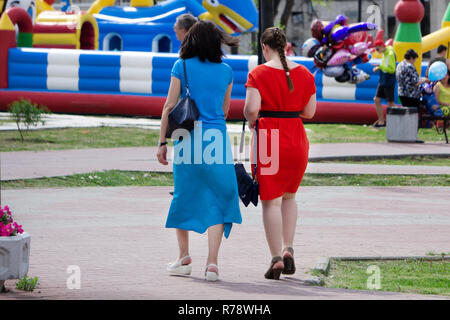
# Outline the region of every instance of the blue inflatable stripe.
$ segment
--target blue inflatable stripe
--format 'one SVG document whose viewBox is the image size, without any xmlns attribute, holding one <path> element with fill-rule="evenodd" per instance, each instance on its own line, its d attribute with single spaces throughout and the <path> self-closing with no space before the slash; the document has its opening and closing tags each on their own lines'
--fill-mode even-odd
<svg viewBox="0 0 450 320">
<path fill-rule="evenodd" d="M 120 68 L 118 65 L 115 67 L 99 66 L 97 67 L 83 65 L 79 67 L 79 78 L 82 79 L 91 79 L 106 80 L 110 79 L 112 80 L 116 79 L 120 79 Z"/>
<path fill-rule="evenodd" d="M 170 83 L 166 81 L 153 81 L 152 84 L 152 93 L 155 94 L 167 95 L 169 88 Z"/>
<path fill-rule="evenodd" d="M 20 63 L 14 62 L 9 62 L 8 65 L 8 73 L 15 76 L 34 76 L 47 77 L 47 65 L 41 64 Z"/>
<path fill-rule="evenodd" d="M 79 58 L 79 62 L 80 66 L 114 66 L 112 67 L 120 66 L 120 53 L 114 54 L 83 54 L 85 53 L 81 54 Z"/>
<path fill-rule="evenodd" d="M 234 98 L 245 99 L 246 93 L 246 89 L 244 85 L 236 85 L 238 86 L 233 86 L 232 91 L 232 97 Z"/>
<path fill-rule="evenodd" d="M 156 69 L 154 68 L 152 72 L 152 80 L 155 81 L 163 81 L 170 82 L 171 76 L 171 69 Z"/>
<path fill-rule="evenodd" d="M 176 54 L 176 56 L 172 55 L 171 56 L 167 55 L 168 56 L 154 56 L 152 59 L 152 65 L 154 69 L 167 69 L 171 70 L 174 64 L 179 58 Z"/>
<path fill-rule="evenodd" d="M 227 58 L 223 59 L 223 63 L 224 62 L 230 66 L 233 70 L 244 70 L 248 71 L 248 59 L 234 59 Z M 236 57 L 240 57 L 242 56 L 238 56 Z"/>
<path fill-rule="evenodd" d="M 99 91 L 112 91 L 119 92 L 120 90 L 120 80 L 118 79 L 80 79 L 79 82 L 79 90 L 82 91 L 92 90 Z"/>
<path fill-rule="evenodd" d="M 355 97 L 358 100 L 363 100 L 369 102 L 373 102 L 373 98 L 374 98 L 376 93 L 376 89 L 372 88 L 359 88 L 356 90 Z"/>
<path fill-rule="evenodd" d="M 47 51 L 43 51 L 40 49 L 31 49 L 11 48 L 13 49 L 9 49 L 9 58 L 8 58 L 10 62 L 19 62 L 28 63 L 43 64 L 47 64 L 48 48 Z"/>
<path fill-rule="evenodd" d="M 248 72 L 249 71 L 233 70 L 233 81 L 235 85 L 238 84 L 244 84 L 247 82 Z"/>
<path fill-rule="evenodd" d="M 357 84 L 357 88 L 372 88 L 372 89 L 377 87 L 379 82 L 379 76 L 371 75 L 371 78 L 368 80 L 361 82 L 363 83 Z"/>
<path fill-rule="evenodd" d="M 47 78 L 45 77 L 41 77 L 19 76 L 13 75 L 9 74 L 8 80 L 9 88 L 31 89 L 47 89 Z"/>
<path fill-rule="evenodd" d="M 316 94 L 316 99 L 322 99 L 322 88 L 323 84 L 322 80 L 323 74 L 322 72 L 317 72 L 315 76 Z"/>
</svg>

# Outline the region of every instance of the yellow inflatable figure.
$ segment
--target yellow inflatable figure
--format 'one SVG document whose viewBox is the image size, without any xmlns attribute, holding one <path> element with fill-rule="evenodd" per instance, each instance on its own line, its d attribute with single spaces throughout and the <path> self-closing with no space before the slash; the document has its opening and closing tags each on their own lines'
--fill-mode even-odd
<svg viewBox="0 0 450 320">
<path fill-rule="evenodd" d="M 230 34 L 237 33 L 253 28 L 253 24 L 248 21 L 235 11 L 225 5 L 221 4 L 217 1 L 207 0 L 203 0 L 202 5 L 209 11 L 199 15 L 199 19 L 204 20 L 209 20 L 214 22 L 218 25 L 225 31 Z"/>
</svg>

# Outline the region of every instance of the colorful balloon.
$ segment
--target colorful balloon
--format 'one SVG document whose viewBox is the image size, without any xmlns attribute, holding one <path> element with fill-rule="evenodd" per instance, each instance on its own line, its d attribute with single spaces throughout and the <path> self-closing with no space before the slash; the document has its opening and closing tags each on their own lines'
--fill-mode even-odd
<svg viewBox="0 0 450 320">
<path fill-rule="evenodd" d="M 333 29 L 336 25 L 336 23 L 335 22 L 331 22 L 329 23 L 323 28 L 323 32 L 322 32 L 324 36 L 328 36 Z"/>
<path fill-rule="evenodd" d="M 359 42 L 355 44 L 354 44 L 351 50 L 351 54 L 358 56 L 359 56 L 365 53 L 365 52 L 368 48 L 368 44 L 364 42 Z"/>
<path fill-rule="evenodd" d="M 359 23 L 349 27 L 350 26 L 341 26 L 333 30 L 329 38 L 332 43 L 343 41 L 349 38 L 352 33 L 354 33 L 364 31 L 372 30 L 377 27 L 375 24 L 365 22 L 363 23 Z"/>
<path fill-rule="evenodd" d="M 332 43 L 337 43 L 346 40 L 349 36 L 350 35 L 348 26 L 340 26 L 333 31 L 330 36 L 330 39 Z"/>
<path fill-rule="evenodd" d="M 325 76 L 332 77 L 338 77 L 342 75 L 345 71 L 345 70 L 344 66 L 330 66 L 323 69 L 323 73 Z"/>
<path fill-rule="evenodd" d="M 313 57 L 315 53 L 320 46 L 320 42 L 315 38 L 309 38 L 311 39 L 307 39 L 302 46 L 302 55 L 308 57 Z"/>
<path fill-rule="evenodd" d="M 350 60 L 351 55 L 349 51 L 345 49 L 340 49 L 342 50 L 338 50 L 330 59 L 327 64 L 329 66 L 333 66 L 342 65 L 346 63 Z"/>
<path fill-rule="evenodd" d="M 438 62 L 435 62 L 430 66 L 428 74 L 428 78 L 432 81 L 437 81 L 441 80 L 447 75 L 448 69 L 446 63 L 440 61 L 436 61 Z"/>
<path fill-rule="evenodd" d="M 348 17 L 347 17 L 344 15 L 338 15 L 335 20 L 335 23 L 343 26 L 346 25 L 347 25 Z"/>
<path fill-rule="evenodd" d="M 321 41 L 323 37 L 323 29 L 324 27 L 322 21 L 315 19 L 311 24 L 311 31 L 312 37 L 316 38 L 317 40 Z"/>
<path fill-rule="evenodd" d="M 375 24 L 370 23 L 366 22 L 362 22 L 349 27 L 349 33 L 353 33 L 363 31 L 375 30 L 377 27 L 377 25 Z"/>
<path fill-rule="evenodd" d="M 327 64 L 327 63 L 333 55 L 333 52 L 329 47 L 325 46 L 321 46 L 316 52 L 314 56 L 314 61 L 315 65 L 319 68 L 324 68 Z"/>
<path fill-rule="evenodd" d="M 363 71 L 355 67 L 353 67 L 352 70 L 352 74 L 351 83 L 356 84 L 358 84 L 366 80 L 370 79 L 370 75 Z"/>
<path fill-rule="evenodd" d="M 422 82 L 420 89 L 421 87 L 421 91 L 426 94 L 432 94 L 433 92 L 433 85 L 430 83 L 425 83 L 427 82 L 423 83 Z"/>
</svg>

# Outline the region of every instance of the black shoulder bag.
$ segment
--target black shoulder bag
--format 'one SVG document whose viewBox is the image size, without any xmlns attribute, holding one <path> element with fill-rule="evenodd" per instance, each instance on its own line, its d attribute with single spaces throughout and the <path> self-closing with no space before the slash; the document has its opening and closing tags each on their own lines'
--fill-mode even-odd
<svg viewBox="0 0 450 320">
<path fill-rule="evenodd" d="M 171 111 L 168 116 L 168 127 L 166 133 L 166 138 L 171 138 L 173 132 L 177 129 L 181 128 L 186 129 L 189 131 L 193 129 L 195 121 L 198 120 L 200 114 L 195 102 L 190 95 L 186 70 L 186 63 L 183 59 L 183 65 L 185 81 L 186 96 L 179 101 L 174 107 Z"/>
<path fill-rule="evenodd" d="M 238 189 L 239 196 L 243 203 L 247 207 L 251 201 L 256 207 L 258 203 L 259 187 L 258 182 L 251 177 L 247 172 L 242 162 L 235 163 L 235 170 L 237 179 Z M 241 155 L 243 152 L 243 147 L 245 136 L 245 124 L 246 120 L 244 119 L 243 125 L 243 129 L 241 134 L 240 151 Z M 257 143 L 257 128 L 258 120 L 256 122 L 255 129 L 256 135 L 255 143 Z M 256 177 L 257 167 L 257 160 L 254 169 L 254 177 Z M 255 159 L 257 156 L 255 153 Z"/>
</svg>

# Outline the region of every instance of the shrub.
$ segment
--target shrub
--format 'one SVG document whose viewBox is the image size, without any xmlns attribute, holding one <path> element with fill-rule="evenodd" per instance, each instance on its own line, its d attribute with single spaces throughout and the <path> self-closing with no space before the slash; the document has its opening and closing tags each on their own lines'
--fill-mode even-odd
<svg viewBox="0 0 450 320">
<path fill-rule="evenodd" d="M 42 118 L 43 114 L 47 114 L 51 112 L 43 105 L 39 106 L 35 104 L 28 100 L 20 99 L 20 101 L 14 101 L 9 107 L 9 111 L 11 114 L 11 118 L 16 122 L 19 133 L 21 137 L 21 140 L 23 143 L 24 139 L 20 126 L 21 122 L 25 127 L 28 132 L 30 125 L 36 126 L 40 123 L 45 125 L 45 120 Z"/>
<path fill-rule="evenodd" d="M 27 275 L 25 277 L 19 280 L 16 284 L 16 288 L 20 290 L 28 291 L 32 291 L 40 284 L 39 281 L 38 277 L 30 278 L 29 279 Z"/>
</svg>

